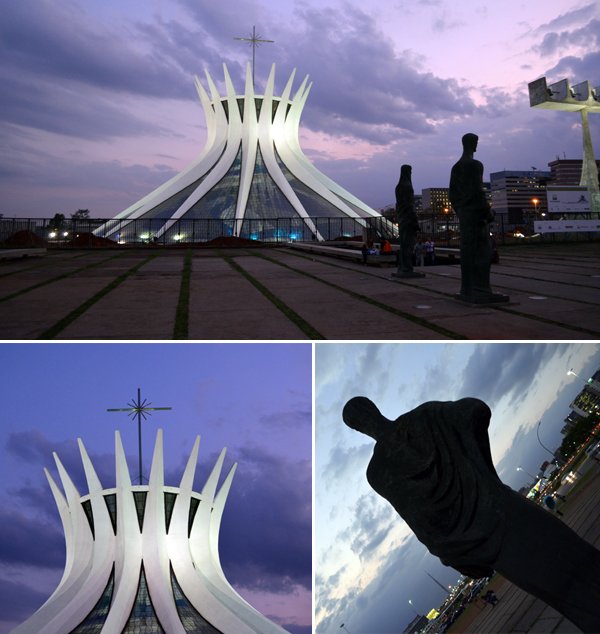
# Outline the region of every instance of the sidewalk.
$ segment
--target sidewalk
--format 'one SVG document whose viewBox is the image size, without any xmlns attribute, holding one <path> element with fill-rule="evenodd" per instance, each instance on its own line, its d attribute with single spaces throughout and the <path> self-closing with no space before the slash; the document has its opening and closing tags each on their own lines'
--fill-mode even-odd
<svg viewBox="0 0 600 634">
<path fill-rule="evenodd" d="M 166 250 L 150 249 L 75 251 L 50 251 L 43 259 L 0 261 L 0 339 L 138 339 L 167 340 L 184 331 L 183 338 L 211 340 L 305 340 L 309 339 L 382 340 L 503 339 L 529 340 L 600 339 L 600 243 L 574 243 L 565 245 L 534 245 L 503 250 L 500 263 L 492 266 L 492 289 L 510 296 L 509 304 L 490 306 L 466 305 L 453 299 L 460 286 L 460 265 L 424 266 L 425 277 L 402 280 L 392 278 L 395 266 L 373 267 L 287 248 Z"/>
</svg>

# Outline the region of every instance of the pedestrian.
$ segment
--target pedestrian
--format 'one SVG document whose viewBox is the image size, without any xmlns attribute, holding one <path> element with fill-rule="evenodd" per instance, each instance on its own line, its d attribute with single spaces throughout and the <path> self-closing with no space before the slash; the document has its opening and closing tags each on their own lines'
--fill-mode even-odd
<svg viewBox="0 0 600 634">
<path fill-rule="evenodd" d="M 419 241 L 415 244 L 414 252 L 415 256 L 416 266 L 420 266 L 420 267 L 424 266 L 424 246 L 421 240 L 417 240 Z"/>
<path fill-rule="evenodd" d="M 487 591 L 487 593 L 483 596 L 484 601 L 493 607 L 497 604 L 499 600 L 492 589 L 491 589 Z"/>
<path fill-rule="evenodd" d="M 435 244 L 433 240 L 428 240 L 426 243 L 426 261 L 428 265 L 435 265 Z"/>
<path fill-rule="evenodd" d="M 366 265 L 369 251 L 368 247 L 366 243 L 363 243 L 361 249 L 362 257 L 362 261 L 364 265 Z"/>
</svg>

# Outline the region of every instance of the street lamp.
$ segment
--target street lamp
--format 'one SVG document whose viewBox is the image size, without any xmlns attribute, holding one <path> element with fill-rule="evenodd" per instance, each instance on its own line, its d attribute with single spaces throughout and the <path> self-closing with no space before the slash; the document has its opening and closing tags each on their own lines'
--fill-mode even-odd
<svg viewBox="0 0 600 634">
<path fill-rule="evenodd" d="M 543 444 L 540 439 L 539 433 L 539 429 L 542 421 L 540 420 L 538 423 L 536 430 L 536 433 L 539 444 L 549 453 L 552 455 L 553 459 L 555 459 L 554 453 Z"/>
<path fill-rule="evenodd" d="M 346 628 L 344 623 L 343 622 L 340 626 L 340 629 L 343 629 L 350 634 L 350 631 Z"/>
<path fill-rule="evenodd" d="M 567 372 L 567 376 L 573 375 L 574 376 L 578 378 L 580 378 L 578 374 L 576 374 L 572 368 Z"/>
<path fill-rule="evenodd" d="M 537 218 L 537 207 L 539 203 L 540 202 L 538 198 L 532 198 L 531 202 L 532 202 L 534 206 L 534 211 Z"/>
<path fill-rule="evenodd" d="M 538 478 L 527 471 L 520 466 L 519 466 L 515 469 L 518 471 L 522 471 L 528 475 L 535 480 L 539 479 Z"/>
<path fill-rule="evenodd" d="M 417 616 L 421 616 L 417 610 L 415 608 L 413 604 L 411 599 L 409 599 L 408 602 L 411 606 L 411 607 Z"/>
</svg>

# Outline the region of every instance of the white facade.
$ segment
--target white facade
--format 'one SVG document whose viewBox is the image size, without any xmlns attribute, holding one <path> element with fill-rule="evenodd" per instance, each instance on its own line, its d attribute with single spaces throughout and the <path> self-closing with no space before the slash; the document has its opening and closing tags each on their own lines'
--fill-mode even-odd
<svg viewBox="0 0 600 634">
<path fill-rule="evenodd" d="M 132 227 L 145 227 L 142 221 L 147 220 L 150 234 L 145 238 L 162 239 L 176 233 L 175 240 L 193 241 L 189 228 L 179 221 L 227 221 L 233 236 L 243 236 L 246 230 L 244 220 L 274 222 L 280 218 L 297 218 L 303 231 L 308 231 L 315 239 L 324 239 L 317 218 L 359 219 L 358 226 L 366 226 L 365 218 L 382 219 L 381 215 L 316 169 L 303 153 L 298 140 L 299 121 L 311 87 L 307 76 L 292 97 L 295 69 L 289 78 L 280 97 L 274 95 L 275 67 L 273 63 L 264 93 L 255 95 L 250 66 L 246 69 L 245 93 L 237 95 L 227 69 L 223 64 L 226 94 L 222 96 L 207 71 L 208 93 L 196 77 L 196 88 L 205 113 L 207 128 L 207 142 L 199 157 L 185 170 L 119 214 L 96 231 L 98 235 L 114 239 L 131 234 Z"/>
<path fill-rule="evenodd" d="M 103 489 L 82 442 L 78 440 L 89 493 L 81 496 L 58 458 L 54 454 L 64 494 L 46 469 L 46 474 L 62 520 L 66 543 L 66 562 L 63 576 L 57 588 L 43 606 L 24 623 L 13 630 L 12 634 L 60 634 L 96 632 L 115 634 L 127 632 L 165 632 L 169 634 L 185 634 L 191 632 L 234 634 L 281 634 L 286 631 L 264 617 L 239 596 L 225 578 L 219 559 L 218 543 L 221 518 L 236 466 L 232 468 L 218 492 L 217 487 L 225 453 L 224 448 L 200 494 L 192 490 L 200 437 L 196 440 L 179 487 L 164 486 L 162 430 L 158 430 L 148 485 L 132 485 L 119 433 L 115 436 L 116 484 L 115 489 Z M 109 501 L 116 502 L 116 511 L 109 511 Z"/>
</svg>

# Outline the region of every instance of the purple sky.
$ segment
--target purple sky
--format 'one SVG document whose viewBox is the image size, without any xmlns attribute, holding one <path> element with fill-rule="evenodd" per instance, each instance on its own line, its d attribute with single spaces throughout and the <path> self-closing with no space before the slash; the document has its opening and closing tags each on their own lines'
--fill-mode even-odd
<svg viewBox="0 0 600 634">
<path fill-rule="evenodd" d="M 578 114 L 530 109 L 526 83 L 545 75 L 551 83 L 568 77 L 574 84 L 587 79 L 600 86 L 600 4 L 584 0 L 507 1 L 385 0 L 380 2 L 296 0 L 263 1 L 133 0 L 128 1 L 30 0 L 3 3 L 0 36 L 2 95 L 0 102 L 0 188 L 3 216 L 50 216 L 87 207 L 97 218 L 115 215 L 189 164 L 202 149 L 206 136 L 203 112 L 193 87 L 193 75 L 207 69 L 223 89 L 221 64 L 226 61 L 237 89 L 242 91 L 244 66 L 251 57 L 251 47 L 232 38 L 249 34 L 255 24 L 259 35 L 276 41 L 257 50 L 257 90 L 260 94 L 271 63 L 277 62 L 276 91 L 280 92 L 292 69 L 298 67 L 297 87 L 306 73 L 314 83 L 301 120 L 301 143 L 308 157 L 323 171 L 376 209 L 391 202 L 401 163 L 412 163 L 414 188 L 447 186 L 450 167 L 460 153 L 460 137 L 469 130 L 480 134 L 478 156 L 487 171 L 544 169 L 555 157 L 581 158 L 581 138 Z M 592 135 L 598 147 L 600 116 L 591 116 Z"/>
<path fill-rule="evenodd" d="M 232 585 L 259 610 L 295 634 L 308 634 L 311 630 L 311 517 L 312 396 L 311 346 L 302 344 L 1 344 L 0 375 L 2 414 L 0 430 L 0 603 L 0 634 L 4 634 L 35 611 L 56 587 L 64 565 L 64 542 L 58 513 L 42 469 L 49 466 L 57 479 L 51 452 L 56 451 L 83 495 L 87 490 L 75 438 L 81 437 L 105 487 L 114 486 L 114 430 L 120 429 L 133 478 L 137 472 L 137 425 L 123 413 L 107 413 L 109 407 L 126 407 L 141 386 L 142 395 L 156 406 L 172 406 L 172 412 L 156 412 L 143 426 L 145 473 L 149 470 L 156 429 L 164 428 L 165 483 L 177 487 L 196 435 L 201 434 L 196 490 L 201 488 L 223 445 L 228 447 L 224 473 L 236 460 L 239 464 L 223 517 L 220 546 L 223 568 Z"/>
</svg>

